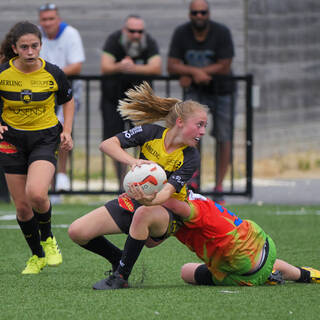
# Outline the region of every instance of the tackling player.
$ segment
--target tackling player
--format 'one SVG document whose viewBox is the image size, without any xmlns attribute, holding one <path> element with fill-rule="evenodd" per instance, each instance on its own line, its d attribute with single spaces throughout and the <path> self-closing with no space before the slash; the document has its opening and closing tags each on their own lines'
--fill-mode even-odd
<svg viewBox="0 0 320 320">
<path fill-rule="evenodd" d="M 313 282 L 320 283 L 320 271 L 307 267 L 296 267 L 282 260 L 276 258 L 276 247 L 271 237 L 267 234 L 253 221 L 241 219 L 237 215 L 211 200 L 200 195 L 190 192 L 187 202 L 172 201 L 166 204 L 175 212 L 184 217 L 184 225 L 176 232 L 175 236 L 201 259 L 205 263 L 186 263 L 181 270 L 181 278 L 188 283 L 202 285 L 244 285 L 248 286 L 261 285 L 267 282 L 281 282 L 287 280 L 309 283 Z"/>
</svg>

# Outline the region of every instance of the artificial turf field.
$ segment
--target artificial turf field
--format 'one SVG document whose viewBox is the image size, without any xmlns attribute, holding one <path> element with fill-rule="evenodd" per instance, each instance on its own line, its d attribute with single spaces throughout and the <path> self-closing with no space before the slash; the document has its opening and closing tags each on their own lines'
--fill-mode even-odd
<svg viewBox="0 0 320 320">
<path fill-rule="evenodd" d="M 289 282 L 281 286 L 241 287 L 202 287 L 187 285 L 180 278 L 180 268 L 185 262 L 199 262 L 196 256 L 174 238 L 170 238 L 158 247 L 151 249 L 144 248 L 130 278 L 131 289 L 108 291 L 95 291 L 91 289 L 92 284 L 104 277 L 104 271 L 110 270 L 110 265 L 102 258 L 80 248 L 69 239 L 67 233 L 67 226 L 78 217 L 101 205 L 99 203 L 94 205 L 82 204 L 54 205 L 53 230 L 63 254 L 63 264 L 58 267 L 47 267 L 38 275 L 20 275 L 30 254 L 29 250 L 14 218 L 15 211 L 12 205 L 0 203 L 0 319 L 133 319 L 145 320 L 152 319 L 211 319 L 244 319 L 248 320 L 253 319 L 320 319 L 320 284 L 300 284 Z M 320 206 L 307 207 L 266 205 L 261 206 L 251 205 L 226 206 L 242 218 L 249 218 L 260 224 L 274 240 L 277 246 L 278 257 L 298 266 L 311 266 L 320 269 Z M 121 235 L 108 237 L 122 248 L 125 237 Z"/>
</svg>

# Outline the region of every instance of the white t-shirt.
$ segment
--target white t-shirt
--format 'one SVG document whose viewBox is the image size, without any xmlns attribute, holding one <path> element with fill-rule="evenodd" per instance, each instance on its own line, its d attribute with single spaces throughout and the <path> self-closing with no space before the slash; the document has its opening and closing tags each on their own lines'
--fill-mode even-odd
<svg viewBox="0 0 320 320">
<path fill-rule="evenodd" d="M 40 52 L 40 56 L 45 60 L 51 63 L 58 65 L 62 69 L 67 65 L 74 63 L 83 62 L 85 61 L 85 55 L 83 46 L 81 38 L 78 30 L 68 24 L 61 33 L 57 35 L 59 36 L 54 39 L 48 39 L 41 29 L 43 37 L 42 42 L 42 47 Z"/>
<path fill-rule="evenodd" d="M 49 62 L 57 65 L 62 69 L 66 66 L 70 64 L 81 62 L 85 62 L 85 54 L 83 45 L 81 37 L 77 29 L 63 22 L 59 25 L 62 30 L 55 39 L 48 39 L 43 31 L 44 30 L 40 27 L 42 34 L 42 47 L 40 53 L 40 57 Z M 73 92 L 75 103 L 76 110 L 78 110 L 80 106 L 81 91 L 82 91 L 81 81 L 73 81 Z M 58 117 L 63 123 L 63 118 L 61 118 L 62 108 L 59 108 L 58 113 Z"/>
</svg>

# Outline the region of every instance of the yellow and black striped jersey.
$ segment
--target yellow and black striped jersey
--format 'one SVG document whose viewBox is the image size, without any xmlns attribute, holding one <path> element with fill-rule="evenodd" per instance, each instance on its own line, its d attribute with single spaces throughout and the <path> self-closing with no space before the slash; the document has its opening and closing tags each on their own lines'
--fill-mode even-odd
<svg viewBox="0 0 320 320">
<path fill-rule="evenodd" d="M 17 58 L 12 58 L 9 62 L 5 63 L 0 66 L 0 93 L 2 112 L 1 116 L 2 120 L 12 127 L 18 129 L 31 131 L 44 129 L 55 126 L 58 122 L 55 112 L 55 106 L 65 103 L 72 99 L 72 90 L 66 76 L 60 68 L 41 59 L 42 63 L 42 67 L 37 71 L 29 73 L 23 73 L 14 66 L 13 60 Z"/>
<path fill-rule="evenodd" d="M 139 158 L 149 160 L 157 163 L 166 171 L 168 182 L 174 186 L 176 190 L 172 197 L 181 200 L 185 200 L 187 196 L 186 184 L 191 178 L 196 169 L 198 169 L 200 165 L 200 156 L 198 150 L 193 147 L 185 146 L 177 149 L 171 153 L 167 153 L 164 142 L 168 129 L 155 124 L 147 124 L 135 127 L 129 130 L 123 132 L 116 135 L 120 142 L 122 148 L 127 148 L 140 146 L 140 154 Z"/>
</svg>

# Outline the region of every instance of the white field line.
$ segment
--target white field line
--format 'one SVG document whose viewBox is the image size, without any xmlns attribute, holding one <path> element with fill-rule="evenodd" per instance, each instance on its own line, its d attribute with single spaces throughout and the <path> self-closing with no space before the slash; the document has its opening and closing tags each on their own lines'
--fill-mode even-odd
<svg viewBox="0 0 320 320">
<path fill-rule="evenodd" d="M 15 225 L 0 225 L 0 229 L 12 229 L 17 230 L 15 229 L 20 229 L 20 228 L 17 224 Z M 57 228 L 66 229 L 70 226 L 67 224 L 58 224 L 56 225 L 52 225 L 52 228 Z"/>
</svg>

